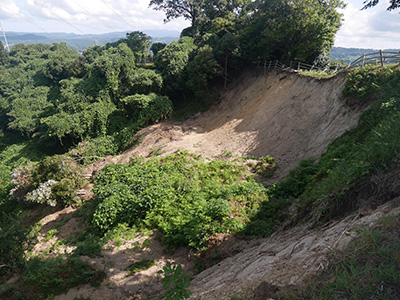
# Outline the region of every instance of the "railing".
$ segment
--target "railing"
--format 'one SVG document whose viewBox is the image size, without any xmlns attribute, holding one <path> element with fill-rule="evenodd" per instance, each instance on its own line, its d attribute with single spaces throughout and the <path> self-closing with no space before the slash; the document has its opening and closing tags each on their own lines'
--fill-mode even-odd
<svg viewBox="0 0 400 300">
<path fill-rule="evenodd" d="M 254 63 L 259 68 L 263 67 L 264 73 L 268 70 L 277 70 L 296 71 L 298 72 L 306 70 L 307 71 L 321 71 L 325 72 L 329 74 L 333 74 L 341 70 L 349 70 L 353 68 L 360 67 L 370 64 L 379 64 L 382 66 L 390 64 L 400 63 L 400 52 L 383 51 L 381 50 L 374 53 L 364 54 L 355 60 L 345 67 L 338 63 L 334 66 L 331 65 L 325 68 L 321 68 L 315 65 L 312 65 L 300 62 L 290 62 L 288 66 L 278 61 L 255 61 Z"/>
<path fill-rule="evenodd" d="M 379 64 L 382 66 L 388 64 L 400 63 L 400 52 L 396 52 L 384 51 L 380 50 L 379 52 L 370 53 L 368 54 L 364 54 L 354 61 L 349 64 L 346 69 L 350 69 L 361 66 L 364 66 L 368 64 Z"/>
<path fill-rule="evenodd" d="M 254 64 L 256 64 L 258 68 L 263 68 L 265 73 L 268 70 L 277 70 L 296 71 L 298 72 L 306 70 L 307 71 L 322 71 L 328 73 L 335 73 L 340 70 L 344 69 L 345 68 L 337 64 L 334 66 L 330 66 L 325 68 L 321 68 L 315 65 L 312 65 L 301 62 L 290 62 L 289 65 L 286 65 L 276 60 L 277 61 L 262 61 L 264 62 L 258 61 L 254 62 Z"/>
</svg>

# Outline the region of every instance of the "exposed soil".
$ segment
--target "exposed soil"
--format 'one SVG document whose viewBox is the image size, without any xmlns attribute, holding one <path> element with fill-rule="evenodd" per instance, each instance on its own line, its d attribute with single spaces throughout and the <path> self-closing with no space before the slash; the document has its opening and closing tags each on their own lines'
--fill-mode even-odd
<svg viewBox="0 0 400 300">
<path fill-rule="evenodd" d="M 164 122 L 141 130 L 136 136 L 141 138 L 142 142 L 137 146 L 130 149 L 120 156 L 120 162 L 127 163 L 131 157 L 146 157 L 157 151 L 166 154 L 173 152 L 179 149 L 186 150 L 212 158 L 218 157 L 227 152 L 240 156 L 248 155 L 263 156 L 269 155 L 277 159 L 278 167 L 274 181 L 283 177 L 305 157 L 316 156 L 321 154 L 329 143 L 349 128 L 356 125 L 361 108 L 348 106 L 341 95 L 346 79 L 344 74 L 328 79 L 316 79 L 293 73 L 272 71 L 264 75 L 259 75 L 249 72 L 242 75 L 221 97 L 220 103 L 214 106 L 207 112 L 199 114 L 184 122 Z"/>
<path fill-rule="evenodd" d="M 167 121 L 141 130 L 137 135 L 143 142 L 116 157 L 108 157 L 88 167 L 86 173 L 95 176 L 106 163 L 128 163 L 131 157 L 148 157 L 158 151 L 165 155 L 181 148 L 213 159 L 229 152 L 236 156 L 252 155 L 259 156 L 271 155 L 278 162 L 278 170 L 269 182 L 281 179 L 303 158 L 320 155 L 332 139 L 336 138 L 349 128 L 356 125 L 362 109 L 348 106 L 341 95 L 346 80 L 345 75 L 319 80 L 292 73 L 273 72 L 260 75 L 247 73 L 240 78 L 222 95 L 220 103 L 209 110 L 184 122 Z M 399 198 L 364 214 L 357 212 L 339 221 L 333 222 L 318 230 L 302 225 L 286 231 L 279 231 L 266 240 L 246 241 L 227 235 L 216 235 L 210 241 L 210 249 L 202 263 L 206 270 L 197 275 L 193 275 L 191 290 L 193 294 L 191 299 L 220 300 L 254 289 L 260 299 L 271 297 L 277 289 L 300 284 L 327 266 L 326 253 L 330 247 L 344 246 L 355 234 L 354 230 L 359 226 L 367 224 L 399 205 Z M 172 254 L 167 253 L 160 242 L 159 233 L 154 231 L 148 236 L 137 235 L 118 244 L 110 242 L 105 246 L 101 258 L 82 257 L 107 273 L 107 277 L 100 287 L 83 286 L 72 289 L 65 295 L 58 296 L 54 299 L 73 299 L 80 296 L 92 299 L 153 299 L 162 292 L 161 277 L 157 272 L 169 261 L 183 266 L 186 273 L 193 274 L 195 254 L 180 248 Z M 82 230 L 80 219 L 72 217 L 72 212 L 66 209 L 48 216 L 42 220 L 43 229 L 39 244 L 35 248 L 35 253 L 39 253 L 55 244 L 57 240 Z M 131 263 L 145 259 L 157 259 L 156 265 L 147 270 L 128 276 L 127 268 Z M 65 216 L 70 216 L 69 220 L 58 228 L 58 234 L 50 240 L 45 239 L 46 233 Z M 71 252 L 73 248 L 61 247 L 60 252 Z M 397 207 L 392 213 L 400 213 Z"/>
</svg>

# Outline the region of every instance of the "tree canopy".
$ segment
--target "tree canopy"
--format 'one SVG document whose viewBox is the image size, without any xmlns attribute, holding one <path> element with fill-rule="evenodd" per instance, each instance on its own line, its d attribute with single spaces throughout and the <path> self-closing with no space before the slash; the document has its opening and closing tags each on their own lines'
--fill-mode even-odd
<svg viewBox="0 0 400 300">
<path fill-rule="evenodd" d="M 364 5 L 362 9 L 366 9 L 371 8 L 375 6 L 379 3 L 379 0 L 367 0 L 363 2 Z M 400 8 L 400 0 L 390 0 L 389 3 L 390 4 L 387 8 L 388 11 L 392 11 L 392 10 Z"/>
</svg>

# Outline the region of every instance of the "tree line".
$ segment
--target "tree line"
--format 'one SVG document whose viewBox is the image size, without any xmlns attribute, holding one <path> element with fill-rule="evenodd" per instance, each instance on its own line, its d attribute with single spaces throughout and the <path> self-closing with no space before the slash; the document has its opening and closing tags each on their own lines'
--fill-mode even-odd
<svg viewBox="0 0 400 300">
<path fill-rule="evenodd" d="M 228 83 L 249 61 L 260 59 L 277 60 L 283 61 L 324 62 L 334 42 L 334 37 L 341 24 L 341 15 L 335 10 L 343 6 L 343 2 L 336 0 L 270 0 L 264 1 L 232 0 L 152 0 L 149 6 L 165 12 L 167 21 L 181 16 L 191 21 L 191 26 L 182 31 L 180 39 L 167 45 L 163 43 L 152 43 L 151 37 L 139 31 L 127 33 L 126 37 L 115 42 L 89 48 L 80 55 L 75 51 L 67 48 L 65 43 L 49 45 L 41 44 L 30 45 L 16 44 L 9 53 L 0 46 L 0 128 L 3 133 L 17 133 L 38 142 L 67 148 L 84 140 L 100 146 L 102 154 L 113 154 L 129 146 L 134 133 L 141 128 L 170 116 L 174 108 L 211 104 L 214 86 Z M 154 64 L 143 64 L 147 57 L 152 57 Z"/>
</svg>

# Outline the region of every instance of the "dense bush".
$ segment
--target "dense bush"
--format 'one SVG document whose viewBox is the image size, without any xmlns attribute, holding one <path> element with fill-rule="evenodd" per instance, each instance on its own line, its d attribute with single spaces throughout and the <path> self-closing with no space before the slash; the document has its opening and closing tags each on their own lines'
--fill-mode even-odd
<svg viewBox="0 0 400 300">
<path fill-rule="evenodd" d="M 47 157 L 36 164 L 32 164 L 18 167 L 13 171 L 12 176 L 15 187 L 12 189 L 10 194 L 12 198 L 41 204 L 46 203 L 54 207 L 58 202 L 67 205 L 79 202 L 76 191 L 81 188 L 86 184 L 82 169 L 70 157 L 63 155 L 56 155 Z"/>
<path fill-rule="evenodd" d="M 164 158 L 154 157 L 147 161 L 139 160 L 134 161 L 130 166 L 122 165 L 107 165 L 100 173 L 96 179 L 95 193 L 97 201 L 97 205 L 93 215 L 92 223 L 97 230 L 103 233 L 122 223 L 126 223 L 131 225 L 157 227 L 164 235 L 166 243 L 173 246 L 184 245 L 194 248 L 200 248 L 206 245 L 208 238 L 215 233 L 235 233 L 240 231 L 256 214 L 262 202 L 268 202 L 267 189 L 253 180 L 246 172 L 244 166 L 234 162 L 219 160 L 207 162 L 200 157 L 186 152 L 178 152 Z"/>
</svg>

